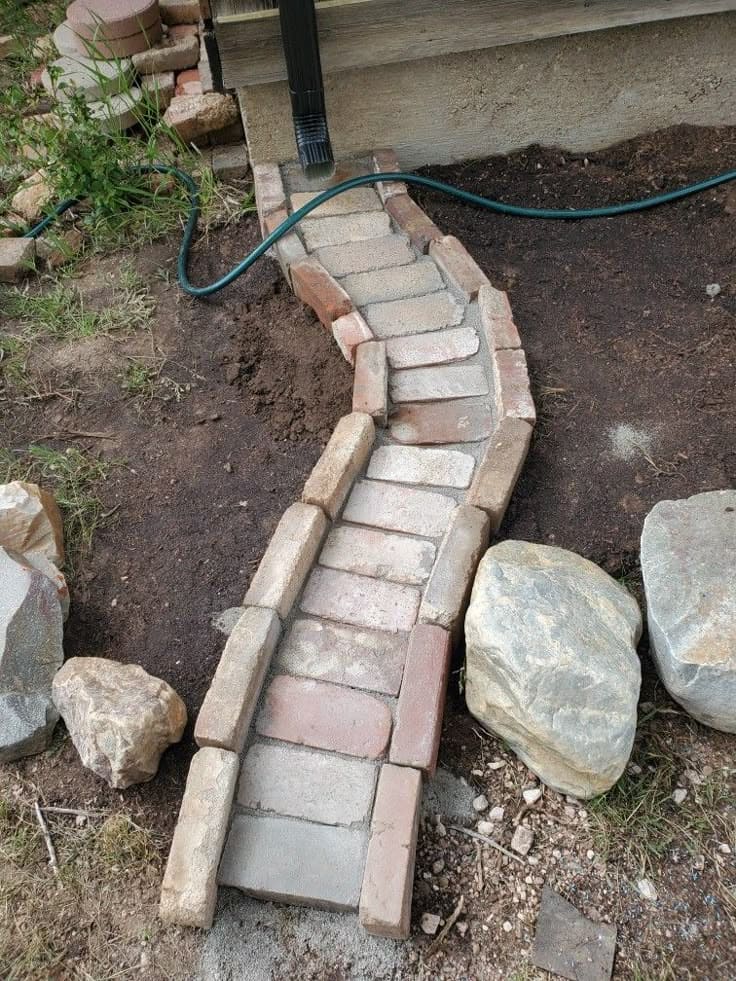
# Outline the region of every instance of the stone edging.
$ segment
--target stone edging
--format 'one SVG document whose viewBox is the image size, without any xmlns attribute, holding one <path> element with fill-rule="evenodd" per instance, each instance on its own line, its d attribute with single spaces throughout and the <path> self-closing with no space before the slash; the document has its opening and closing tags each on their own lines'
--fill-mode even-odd
<svg viewBox="0 0 736 981">
<path fill-rule="evenodd" d="M 452 646 L 459 636 L 477 563 L 502 520 L 527 453 L 535 418 L 524 353 L 506 294 L 495 289 L 458 239 L 442 233 L 396 181 L 336 197 L 276 244 L 273 253 L 295 293 L 315 311 L 355 370 L 352 414 L 341 419 L 297 501 L 283 514 L 244 599 L 244 612 L 228 640 L 194 728 L 197 743 L 164 878 L 160 911 L 163 920 L 207 928 L 213 921 L 218 880 L 261 897 L 358 911 L 368 932 L 400 938 L 408 936 L 422 778 L 435 769 Z M 253 174 L 262 232 L 269 232 L 310 195 L 294 190 L 288 196 L 278 165 L 256 165 Z M 361 172 L 400 170 L 394 153 L 376 152 Z M 313 881 L 298 882 L 302 861 L 325 864 L 324 882 L 315 863 Z M 350 791 L 336 811 L 329 799 L 347 786 Z M 233 814 L 241 757 L 246 753 Z"/>
</svg>

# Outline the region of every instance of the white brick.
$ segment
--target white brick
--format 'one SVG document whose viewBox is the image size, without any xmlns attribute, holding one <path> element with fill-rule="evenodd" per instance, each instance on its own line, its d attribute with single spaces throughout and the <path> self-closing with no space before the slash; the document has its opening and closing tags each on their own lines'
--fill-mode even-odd
<svg viewBox="0 0 736 981">
<path fill-rule="evenodd" d="M 343 278 L 340 284 L 348 293 L 356 306 L 417 296 L 441 290 L 444 284 L 435 264 L 430 260 L 421 260 L 415 263 L 375 271 L 351 274 Z"/>
<path fill-rule="evenodd" d="M 372 304 L 365 307 L 363 314 L 370 328 L 379 339 L 423 333 L 457 325 L 462 321 L 465 308 L 449 291 L 439 291 L 423 296 Z"/>
<path fill-rule="evenodd" d="M 346 521 L 429 537 L 443 536 L 456 505 L 453 499 L 442 494 L 379 481 L 363 480 L 355 485 L 349 498 L 343 516 Z"/>
<path fill-rule="evenodd" d="M 415 624 L 420 598 L 418 590 L 410 586 L 400 585 L 336 570 L 318 567 L 312 572 L 301 600 L 301 608 L 304 612 L 324 618 L 372 629 L 393 632 L 409 630 Z"/>
<path fill-rule="evenodd" d="M 362 469 L 370 453 L 375 435 L 375 426 L 370 415 L 355 412 L 340 419 L 323 453 L 304 486 L 302 500 L 306 503 L 317 505 L 334 521 L 356 476 Z"/>
<path fill-rule="evenodd" d="M 342 525 L 331 530 L 320 555 L 319 563 L 324 566 L 400 583 L 420 585 L 426 581 L 430 573 L 435 556 L 435 547 L 431 542 L 367 528 Z"/>
<path fill-rule="evenodd" d="M 367 477 L 372 479 L 405 483 L 467 488 L 470 484 L 475 464 L 474 458 L 469 454 L 454 450 L 432 449 L 408 446 L 383 446 L 375 449 L 369 462 L 367 473 Z"/>
<path fill-rule="evenodd" d="M 407 237 L 399 234 L 392 234 L 382 237 L 321 248 L 316 252 L 316 256 L 325 268 L 334 276 L 342 276 L 412 263 L 416 260 L 416 254 L 412 248 Z"/>
<path fill-rule="evenodd" d="M 310 252 L 323 247 L 378 238 L 388 235 L 391 229 L 389 216 L 383 210 L 352 215 L 343 215 L 321 218 L 308 218 L 299 223 L 307 248 Z"/>
<path fill-rule="evenodd" d="M 324 217 L 382 210 L 382 203 L 376 192 L 370 187 L 357 187 L 341 193 L 325 202 L 309 213 L 308 218 Z M 320 192 L 298 192 L 291 195 L 291 201 L 292 211 L 296 211 L 316 198 Z"/>
<path fill-rule="evenodd" d="M 480 341 L 477 333 L 471 326 L 392 339 L 386 341 L 389 364 L 396 369 L 427 366 L 463 360 L 477 353 Z"/>
<path fill-rule="evenodd" d="M 419 368 L 396 371 L 390 377 L 390 396 L 393 403 L 416 402 L 432 402 L 453 399 L 487 395 L 490 390 L 484 368 L 478 364 Z"/>
</svg>

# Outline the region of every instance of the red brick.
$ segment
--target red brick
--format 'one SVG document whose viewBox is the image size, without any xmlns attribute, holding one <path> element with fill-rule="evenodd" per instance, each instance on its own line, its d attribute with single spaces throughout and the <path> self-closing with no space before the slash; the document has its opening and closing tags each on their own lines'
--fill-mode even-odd
<svg viewBox="0 0 736 981">
<path fill-rule="evenodd" d="M 396 720 L 390 748 L 390 762 L 400 765 L 415 767 L 431 776 L 435 771 L 440 740 L 445 698 L 450 665 L 451 639 L 448 631 L 436 625 L 418 624 L 412 629 L 396 713 Z"/>
<path fill-rule="evenodd" d="M 531 393 L 525 353 L 520 349 L 515 350 L 501 350 L 494 353 L 494 368 L 496 399 L 499 417 L 503 418 L 509 416 L 522 419 L 533 425 L 536 419 L 535 408 Z"/>
<path fill-rule="evenodd" d="M 517 327 L 514 322 L 507 294 L 497 290 L 490 285 L 482 287 L 478 295 L 480 317 L 490 351 L 521 348 L 521 342 Z"/>
<path fill-rule="evenodd" d="M 418 205 L 406 194 L 397 194 L 387 200 L 385 206 L 387 211 L 398 225 L 409 237 L 413 245 L 423 253 L 427 252 L 432 241 L 439 241 L 443 237 L 441 232 Z"/>
<path fill-rule="evenodd" d="M 468 494 L 467 503 L 484 510 L 491 520 L 491 532 L 497 532 L 501 524 L 526 458 L 533 429 L 526 421 L 509 416 L 502 419 L 490 440 Z"/>
<path fill-rule="evenodd" d="M 264 217 L 262 226 L 263 232 L 263 237 L 270 234 L 284 222 L 288 219 L 288 214 L 285 208 L 270 213 Z"/>
<path fill-rule="evenodd" d="M 374 336 L 361 314 L 354 310 L 332 322 L 332 333 L 344 357 L 350 365 L 355 365 L 355 352 L 358 346 L 367 341 L 372 341 Z"/>
<path fill-rule="evenodd" d="M 315 258 L 310 257 L 292 265 L 290 271 L 293 288 L 296 296 L 313 309 L 325 327 L 331 328 L 333 322 L 351 312 L 353 308 L 352 300 L 337 282 Z"/>
<path fill-rule="evenodd" d="M 478 441 L 489 437 L 493 429 L 491 414 L 487 406 L 481 403 L 457 400 L 450 402 L 403 405 L 391 415 L 389 422 L 390 434 L 397 442 L 412 445 L 427 445 Z"/>
<path fill-rule="evenodd" d="M 430 255 L 453 285 L 461 292 L 468 301 L 476 299 L 482 286 L 489 284 L 489 280 L 459 240 L 453 236 L 443 236 L 440 241 L 434 241 L 430 243 L 429 250 Z"/>
<path fill-rule="evenodd" d="M 254 164 L 252 169 L 257 208 L 262 227 L 267 216 L 283 210 L 286 215 L 286 197 L 278 164 L 268 164 Z"/>
<path fill-rule="evenodd" d="M 420 771 L 414 769 L 386 764 L 381 768 L 371 824 L 371 835 L 368 848 L 359 908 L 360 922 L 369 933 L 399 939 L 407 939 L 409 934 L 416 847 L 422 788 Z"/>
<path fill-rule="evenodd" d="M 390 709 L 385 703 L 372 695 L 317 680 L 280 675 L 274 678 L 269 686 L 256 726 L 259 734 L 284 741 L 359 757 L 374 759 L 383 755 L 388 745 L 392 722 Z"/>
<path fill-rule="evenodd" d="M 385 342 L 372 341 L 362 344 L 357 348 L 353 392 L 353 412 L 366 412 L 372 417 L 377 425 L 385 427 L 387 423 L 388 409 L 388 368 Z"/>
<path fill-rule="evenodd" d="M 189 69 L 179 72 L 176 77 L 176 82 L 175 95 L 195 95 L 203 92 L 199 70 L 195 69 Z"/>
</svg>

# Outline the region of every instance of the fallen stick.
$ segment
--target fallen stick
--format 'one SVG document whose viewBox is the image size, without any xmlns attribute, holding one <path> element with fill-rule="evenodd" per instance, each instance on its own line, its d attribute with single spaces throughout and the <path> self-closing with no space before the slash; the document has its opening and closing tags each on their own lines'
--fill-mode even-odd
<svg viewBox="0 0 736 981">
<path fill-rule="evenodd" d="M 72 808 L 50 806 L 41 807 L 42 812 L 62 814 L 78 816 L 83 816 L 87 818 L 94 817 L 107 817 L 109 812 L 80 810 Z"/>
<path fill-rule="evenodd" d="M 458 826 L 450 825 L 451 829 L 488 844 L 507 857 L 516 861 L 525 866 L 526 863 L 522 857 L 516 855 L 505 848 L 497 842 L 489 837 L 468 829 Z"/>
<path fill-rule="evenodd" d="M 34 809 L 36 818 L 42 833 L 49 857 L 49 862 L 55 875 L 59 876 L 59 869 L 57 857 L 51 836 L 41 810 L 38 799 L 34 803 Z"/>
<path fill-rule="evenodd" d="M 461 895 L 456 907 L 439 934 L 433 942 L 427 952 L 427 957 L 431 956 L 435 953 L 459 917 L 464 907 L 464 895 Z"/>
</svg>

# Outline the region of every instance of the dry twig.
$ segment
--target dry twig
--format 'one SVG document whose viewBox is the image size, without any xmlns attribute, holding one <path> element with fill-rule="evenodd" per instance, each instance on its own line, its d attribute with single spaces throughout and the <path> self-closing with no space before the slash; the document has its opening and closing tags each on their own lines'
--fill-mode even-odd
<svg viewBox="0 0 736 981">
<path fill-rule="evenodd" d="M 48 827 L 42 813 L 38 799 L 34 801 L 34 808 L 36 819 L 39 825 L 49 856 L 49 863 L 55 875 L 59 876 L 59 868 L 56 853 Z"/>
<path fill-rule="evenodd" d="M 494 848 L 507 857 L 516 861 L 523 865 L 527 865 L 520 856 L 516 855 L 505 848 L 497 842 L 489 837 L 468 829 L 459 826 L 451 825 L 451 829 L 483 842 Z"/>
<path fill-rule="evenodd" d="M 426 957 L 431 957 L 439 947 L 459 917 L 463 910 L 464 906 L 464 895 L 461 895 L 456 907 L 439 934 L 428 949 Z"/>
</svg>

